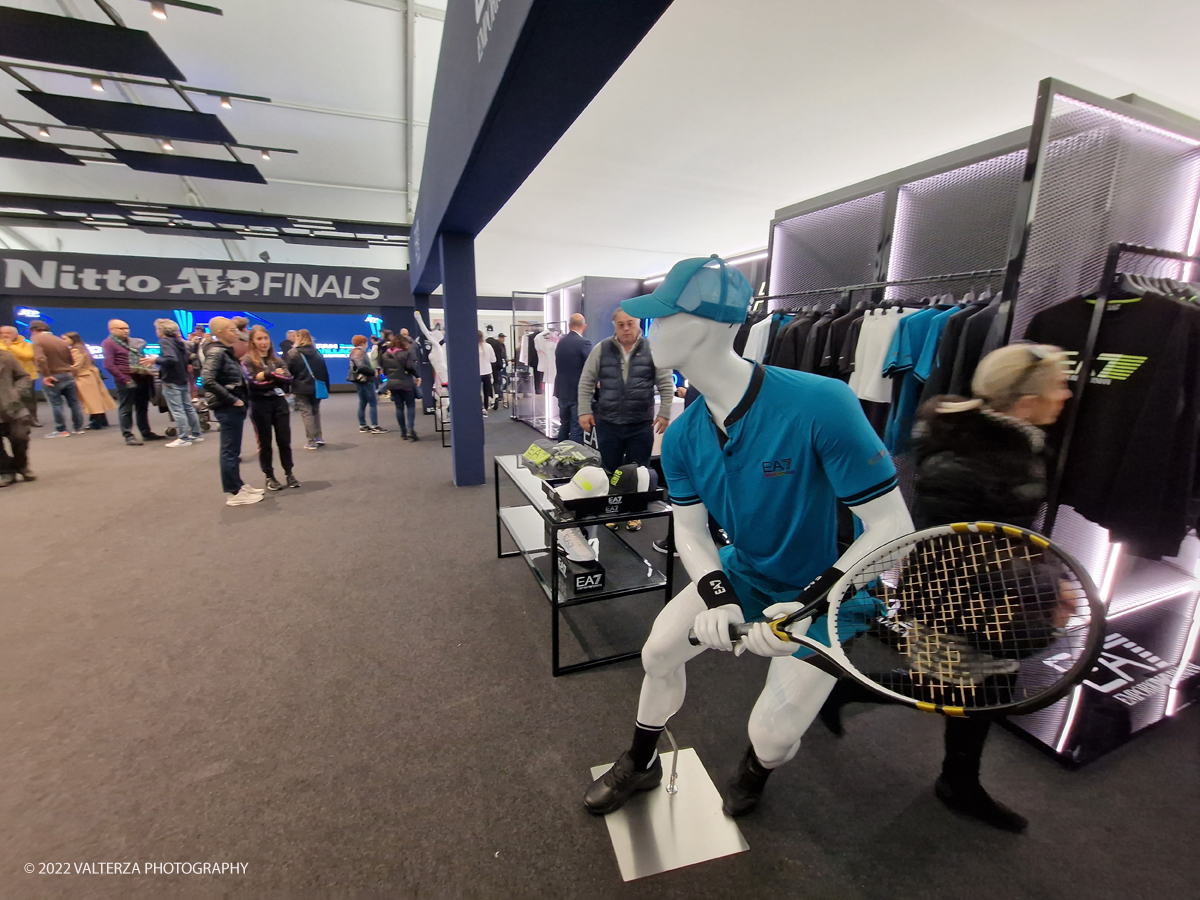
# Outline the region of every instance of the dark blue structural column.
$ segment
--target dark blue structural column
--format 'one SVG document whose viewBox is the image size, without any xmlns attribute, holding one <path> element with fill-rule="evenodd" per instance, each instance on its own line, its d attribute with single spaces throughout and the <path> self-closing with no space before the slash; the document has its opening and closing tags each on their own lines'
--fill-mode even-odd
<svg viewBox="0 0 1200 900">
<path fill-rule="evenodd" d="M 480 373 L 479 369 L 477 301 L 473 237 L 469 235 L 441 233 L 439 237 L 445 319 L 447 362 L 449 373 L 451 411 L 451 434 L 454 482 L 457 486 L 480 485 L 486 482 Z"/>
<path fill-rule="evenodd" d="M 426 356 L 422 353 L 421 372 L 422 384 L 418 390 L 418 394 L 421 399 L 422 408 L 426 414 L 432 414 L 434 409 L 433 394 L 434 375 L 432 366 Z M 414 310 L 420 313 L 427 327 L 432 327 L 430 320 L 430 294 L 415 293 L 414 298 Z M 420 341 L 424 346 L 425 340 L 423 334 L 418 325 L 409 330 L 414 339 Z"/>
</svg>

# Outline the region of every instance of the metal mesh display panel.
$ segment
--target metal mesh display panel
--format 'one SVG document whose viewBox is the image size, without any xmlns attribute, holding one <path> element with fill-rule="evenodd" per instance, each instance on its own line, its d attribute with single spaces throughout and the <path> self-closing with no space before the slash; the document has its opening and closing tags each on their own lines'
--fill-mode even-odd
<svg viewBox="0 0 1200 900">
<path fill-rule="evenodd" d="M 1058 94 L 1053 101 L 1037 205 L 1021 276 L 1021 285 L 1011 336 L 1020 340 L 1033 316 L 1045 308 L 1098 287 L 1108 246 L 1117 241 L 1148 245 L 1181 252 L 1189 249 L 1200 189 L 1200 142 Z M 1169 267 L 1130 258 L 1123 270 L 1178 275 L 1179 263 Z"/>
<path fill-rule="evenodd" d="M 903 185 L 899 190 L 888 274 L 889 279 L 898 280 L 948 273 L 1001 267 L 1005 264 L 1010 230 L 1026 156 L 1024 149 Z M 900 298 L 923 296 L 931 290 L 928 286 L 890 286 L 886 296 Z M 951 282 L 935 290 L 962 293 L 976 284 Z M 994 285 L 999 288 L 1002 282 L 997 278 Z"/>
<path fill-rule="evenodd" d="M 875 276 L 885 205 L 885 195 L 881 192 L 780 222 L 774 226 L 769 293 L 775 294 L 871 282 Z"/>
</svg>

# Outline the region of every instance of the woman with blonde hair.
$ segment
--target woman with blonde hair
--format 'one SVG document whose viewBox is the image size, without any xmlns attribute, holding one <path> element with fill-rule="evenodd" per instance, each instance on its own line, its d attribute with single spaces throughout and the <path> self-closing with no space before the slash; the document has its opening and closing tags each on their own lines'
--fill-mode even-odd
<svg viewBox="0 0 1200 900">
<path fill-rule="evenodd" d="M 256 325 L 250 330 L 247 350 L 241 361 L 249 389 L 249 413 L 257 438 L 260 467 L 266 477 L 265 489 L 272 491 L 283 490 L 283 485 L 276 479 L 273 464 L 272 436 L 278 447 L 280 462 L 284 470 L 286 485 L 291 488 L 302 487 L 293 474 L 293 458 L 290 443 L 290 409 L 286 400 L 286 390 L 293 381 L 290 372 L 276 354 L 270 334 L 262 325 Z"/>
<path fill-rule="evenodd" d="M 66 332 L 62 337 L 69 345 L 72 358 L 72 371 L 75 377 L 78 395 L 81 405 L 90 418 L 89 430 L 98 430 L 109 426 L 106 413 L 117 408 L 117 404 L 110 395 L 104 382 L 103 377 L 81 336 L 76 332 Z"/>
<path fill-rule="evenodd" d="M 285 356 L 285 361 L 293 379 L 292 392 L 304 425 L 307 439 L 304 449 L 315 450 L 324 445 L 320 414 L 320 402 L 329 396 L 329 376 L 326 362 L 316 347 L 311 332 L 307 329 L 298 329 L 292 346 Z"/>
<path fill-rule="evenodd" d="M 935 397 L 920 410 L 914 431 L 916 475 L 913 520 L 916 529 L 967 521 L 993 521 L 1032 529 L 1047 495 L 1047 469 L 1042 428 L 1054 424 L 1071 395 L 1066 366 L 1067 354 L 1052 345 L 1017 343 L 993 351 L 979 363 L 972 381 L 973 398 Z M 949 808 L 1003 830 L 1019 833 L 1027 827 L 1027 820 L 992 798 L 980 783 L 981 758 L 991 720 L 976 718 L 946 718 L 942 772 L 935 784 L 935 794 Z M 841 735 L 840 707 L 848 702 L 886 703 L 848 679 L 839 680 L 820 713 L 822 721 L 836 734 Z"/>
</svg>

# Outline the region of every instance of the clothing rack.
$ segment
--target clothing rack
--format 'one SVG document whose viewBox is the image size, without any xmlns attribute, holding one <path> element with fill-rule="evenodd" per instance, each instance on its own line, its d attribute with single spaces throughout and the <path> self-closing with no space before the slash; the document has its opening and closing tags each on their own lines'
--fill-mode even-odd
<svg viewBox="0 0 1200 900">
<path fill-rule="evenodd" d="M 898 279 L 816 289 L 756 297 L 755 301 L 764 301 L 788 299 L 826 294 L 844 294 L 870 289 L 880 289 L 895 286 L 931 284 L 976 278 L 1002 276 L 1007 270 L 1003 268 L 985 269 L 906 279 Z"/>
<path fill-rule="evenodd" d="M 1061 445 L 1047 496 L 1047 512 L 1042 528 L 1043 534 L 1052 535 L 1056 520 L 1067 461 L 1084 394 L 1089 383 L 1100 331 L 1110 296 L 1120 275 L 1119 266 L 1121 257 L 1126 254 L 1174 260 L 1195 265 L 1200 264 L 1200 257 L 1143 245 L 1118 242 L 1110 245 L 1084 348 L 1079 359 L 1079 371 L 1073 396 L 1068 406 Z"/>
</svg>

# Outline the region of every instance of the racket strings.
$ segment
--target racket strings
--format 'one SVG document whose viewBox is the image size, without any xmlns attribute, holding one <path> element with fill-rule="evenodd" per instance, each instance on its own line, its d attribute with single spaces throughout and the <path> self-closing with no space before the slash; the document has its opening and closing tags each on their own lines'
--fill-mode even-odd
<svg viewBox="0 0 1200 900">
<path fill-rule="evenodd" d="M 1022 537 L 968 532 L 939 534 L 894 548 L 866 565 L 853 581 L 867 588 L 852 588 L 839 606 L 839 621 L 855 593 L 856 617 L 862 619 L 860 598 L 865 590 L 876 614 L 867 628 L 837 623 L 844 649 L 858 672 L 885 688 L 908 697 L 947 706 L 974 708 L 1009 704 L 1033 693 L 1042 692 L 1083 654 L 1090 620 L 1087 592 L 1069 565 L 1052 550 L 1035 547 Z M 847 643 L 846 632 L 859 635 Z M 1053 657 L 1054 665 L 1039 660 Z"/>
</svg>

